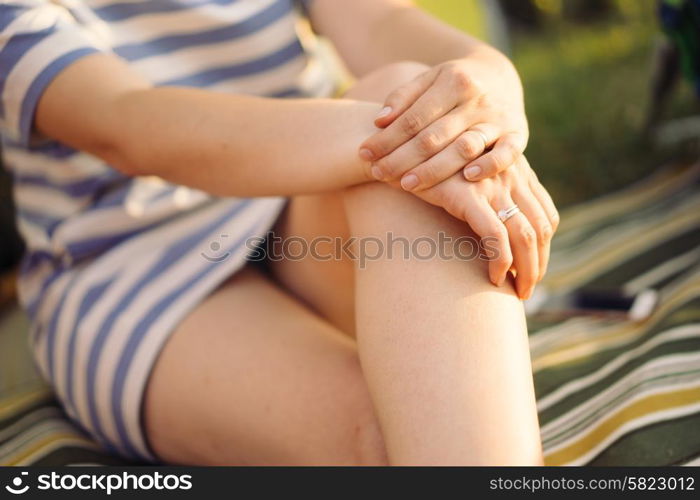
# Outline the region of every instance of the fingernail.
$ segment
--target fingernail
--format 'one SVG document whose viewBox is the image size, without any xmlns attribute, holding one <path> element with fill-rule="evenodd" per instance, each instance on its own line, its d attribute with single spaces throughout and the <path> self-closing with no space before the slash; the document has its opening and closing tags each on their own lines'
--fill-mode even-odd
<svg viewBox="0 0 700 500">
<path fill-rule="evenodd" d="M 465 174 L 468 180 L 469 179 L 474 179 L 478 177 L 482 172 L 482 171 L 481 167 L 477 166 L 473 166 L 466 169 Z"/>
<path fill-rule="evenodd" d="M 389 106 L 385 106 L 378 114 L 376 118 L 379 119 L 380 119 L 387 116 L 391 113 L 393 109 Z"/>
<path fill-rule="evenodd" d="M 373 177 L 377 180 L 381 180 L 383 179 L 383 175 L 382 170 L 375 166 L 374 165 L 371 169 L 371 173 Z"/>
<path fill-rule="evenodd" d="M 413 189 L 418 186 L 419 182 L 418 177 L 414 174 L 408 174 L 401 179 L 401 185 L 403 189 L 409 191 Z"/>
<path fill-rule="evenodd" d="M 374 157 L 373 153 L 369 149 L 363 148 L 359 150 L 359 157 L 365 161 L 371 161 L 375 158 Z"/>
<path fill-rule="evenodd" d="M 519 294 L 520 299 L 524 301 L 525 300 L 529 299 L 530 295 L 531 296 L 533 290 L 532 288 L 521 291 Z"/>
<path fill-rule="evenodd" d="M 498 287 L 502 287 L 504 285 L 506 277 L 505 274 L 498 279 L 497 285 Z"/>
</svg>

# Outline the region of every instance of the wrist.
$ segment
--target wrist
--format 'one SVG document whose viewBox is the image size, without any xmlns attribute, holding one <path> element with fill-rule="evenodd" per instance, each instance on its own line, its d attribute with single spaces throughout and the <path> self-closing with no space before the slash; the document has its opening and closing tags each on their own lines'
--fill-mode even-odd
<svg viewBox="0 0 700 500">
<path fill-rule="evenodd" d="M 478 49 L 476 49 L 468 56 L 460 60 L 466 71 L 475 76 L 476 79 L 484 83 L 487 88 L 494 89 L 499 89 L 501 96 L 524 108 L 523 97 L 523 87 L 518 73 L 512 62 L 503 54 L 497 50 L 489 46 L 484 45 Z"/>
<path fill-rule="evenodd" d="M 358 183 L 373 182 L 376 180 L 371 173 L 372 162 L 361 159 L 359 152 L 360 146 L 366 139 L 380 130 L 374 124 L 375 119 L 380 111 L 382 106 L 380 104 L 364 101 L 353 101 L 355 109 L 352 115 L 353 123 L 352 132 L 349 137 L 349 144 L 353 156 L 352 161 L 356 168 L 356 175 Z"/>
</svg>

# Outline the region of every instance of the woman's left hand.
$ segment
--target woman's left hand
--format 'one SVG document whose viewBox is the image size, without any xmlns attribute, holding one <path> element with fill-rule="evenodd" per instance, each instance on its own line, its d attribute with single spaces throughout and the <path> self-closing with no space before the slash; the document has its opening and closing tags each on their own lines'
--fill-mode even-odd
<svg viewBox="0 0 700 500">
<path fill-rule="evenodd" d="M 431 188 L 419 192 L 415 195 L 430 204 L 443 208 L 454 217 L 467 223 L 477 236 L 482 237 L 482 244 L 488 243 L 489 276 L 493 283 L 500 286 L 511 269 L 515 271 L 515 286 L 518 296 L 523 300 L 530 297 L 535 286 L 543 277 L 546 271 L 549 259 L 551 239 L 559 224 L 559 214 L 549 194 L 541 184 L 525 157 L 521 156 L 514 165 L 490 178 L 477 182 L 466 182 L 461 175 L 457 174 Z M 515 215 L 502 222 L 497 212 L 517 206 Z"/>
<path fill-rule="evenodd" d="M 516 162 L 525 149 L 529 135 L 520 82 L 515 70 L 508 61 L 496 70 L 492 59 L 482 61 L 474 58 L 465 58 L 440 64 L 389 94 L 375 124 L 382 129 L 365 141 L 360 147 L 360 155 L 364 160 L 373 162 L 373 175 L 377 180 L 390 181 L 401 180 L 402 187 L 409 191 L 420 191 L 438 184 L 463 168 L 465 178 L 475 181 L 494 176 Z"/>
</svg>

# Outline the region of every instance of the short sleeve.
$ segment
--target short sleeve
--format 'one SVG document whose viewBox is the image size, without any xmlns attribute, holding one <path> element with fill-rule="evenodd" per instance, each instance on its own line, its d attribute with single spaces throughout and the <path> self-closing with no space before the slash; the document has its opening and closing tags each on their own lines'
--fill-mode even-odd
<svg viewBox="0 0 700 500">
<path fill-rule="evenodd" d="M 0 133 L 15 142 L 26 146 L 32 141 L 33 119 L 37 104 L 46 87 L 60 71 L 81 57 L 103 50 L 99 43 L 86 27 L 79 23 L 68 8 L 47 0 L 12 0 L 0 2 Z"/>
</svg>

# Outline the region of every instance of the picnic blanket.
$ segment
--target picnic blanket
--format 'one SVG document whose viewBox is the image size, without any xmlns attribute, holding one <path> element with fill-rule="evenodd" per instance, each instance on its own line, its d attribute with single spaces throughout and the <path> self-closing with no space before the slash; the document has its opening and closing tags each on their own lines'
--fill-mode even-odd
<svg viewBox="0 0 700 500">
<path fill-rule="evenodd" d="M 554 242 L 550 271 L 542 286 L 554 297 L 585 287 L 617 287 L 632 292 L 651 287 L 660 293 L 660 303 L 648 319 L 636 322 L 620 317 L 582 315 L 560 318 L 540 314 L 529 317 L 532 359 L 546 464 L 553 465 L 700 465 L 700 165 L 681 168 L 668 168 L 630 188 L 563 212 L 561 228 Z M 68 420 L 47 386 L 35 374 L 23 336 L 5 334 L 23 329 L 0 327 L 0 465 L 32 465 L 125 464 L 122 459 L 108 455 Z M 15 312 L 9 321 L 23 322 L 22 314 Z"/>
</svg>

